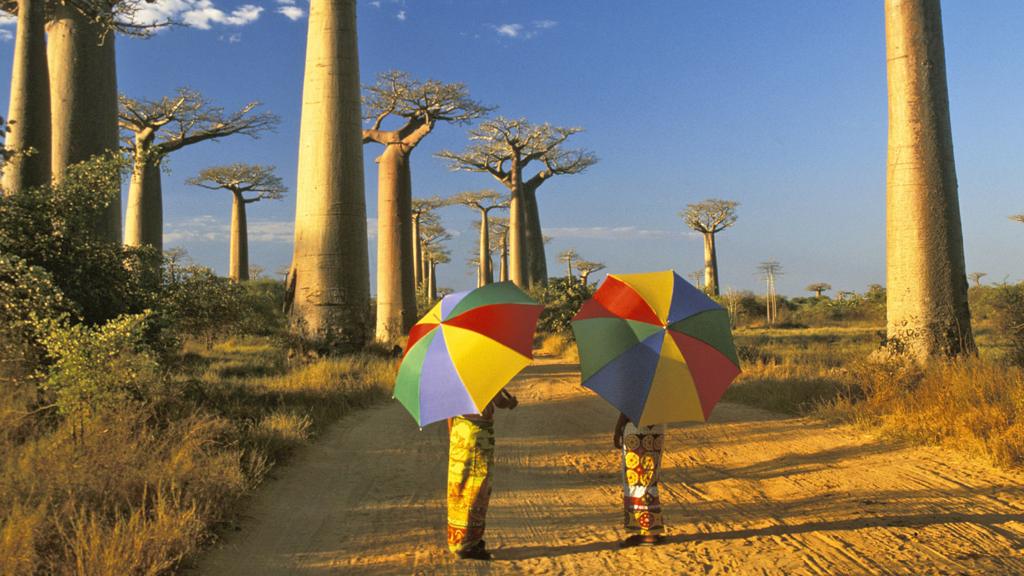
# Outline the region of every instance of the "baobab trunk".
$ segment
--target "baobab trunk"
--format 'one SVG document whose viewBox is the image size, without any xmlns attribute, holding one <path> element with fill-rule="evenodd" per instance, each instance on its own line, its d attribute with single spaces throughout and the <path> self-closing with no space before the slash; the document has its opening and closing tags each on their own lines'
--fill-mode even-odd
<svg viewBox="0 0 1024 576">
<path fill-rule="evenodd" d="M 369 272 L 366 215 L 364 192 L 359 67 L 358 61 L 355 0 L 311 0 L 310 9 L 300 134 L 296 204 L 295 248 L 289 281 L 291 330 L 302 338 L 317 345 L 320 352 L 351 351 L 362 347 L 371 333 L 369 313 Z"/>
<path fill-rule="evenodd" d="M 52 19 L 48 27 L 47 49 L 51 104 L 52 152 L 51 162 L 53 179 L 61 181 L 68 166 L 118 150 L 118 108 L 114 33 L 104 33 L 101 24 L 92 21 L 68 3 L 54 2 Z M 108 206 L 102 221 L 97 222 L 97 231 L 112 242 L 121 242 L 121 205 L 119 194 Z"/>
<path fill-rule="evenodd" d="M 509 257 L 509 280 L 522 289 L 528 288 L 530 284 L 527 262 L 527 249 L 525 230 L 525 213 L 523 197 L 523 185 L 521 172 L 517 161 L 513 158 L 511 172 L 511 176 L 513 184 L 509 209 Z"/>
<path fill-rule="evenodd" d="M 541 284 L 546 284 L 548 279 L 544 239 L 540 222 L 539 209 L 536 194 L 537 188 L 523 185 L 523 194 L 524 222 L 527 247 L 527 264 L 529 271 L 530 285 Z"/>
<path fill-rule="evenodd" d="M 2 189 L 5 194 L 14 194 L 27 188 L 46 185 L 51 181 L 51 137 L 49 81 L 47 69 L 45 34 L 45 13 L 44 0 L 18 0 L 18 18 L 12 70 L 10 100 L 8 118 L 10 131 L 5 139 L 7 148 L 18 151 L 32 150 L 29 155 L 20 154 L 8 162 L 3 169 Z"/>
<path fill-rule="evenodd" d="M 500 251 L 500 260 L 499 279 L 501 282 L 505 282 L 509 280 L 508 269 L 508 251 L 507 230 L 503 239 L 502 239 Z"/>
<path fill-rule="evenodd" d="M 229 266 L 229 278 L 235 282 L 248 281 L 249 277 L 247 231 L 246 200 L 241 193 L 233 192 L 233 199 L 231 225 L 231 236 Z"/>
<path fill-rule="evenodd" d="M 705 292 L 715 296 L 719 296 L 719 288 L 716 249 L 714 233 L 704 232 L 704 239 L 705 269 Z"/>
<path fill-rule="evenodd" d="M 949 112 L 940 4 L 938 0 L 885 0 L 888 81 L 889 133 L 887 180 L 887 330 L 889 338 L 901 342 L 918 361 L 937 355 L 950 356 L 974 350 L 968 303 L 963 246 Z"/>
<path fill-rule="evenodd" d="M 413 268 L 415 277 L 413 283 L 418 290 L 423 284 L 422 267 L 421 263 L 422 259 L 422 251 L 420 233 L 420 215 L 416 214 L 411 218 L 412 228 L 412 247 Z"/>
<path fill-rule="evenodd" d="M 480 212 L 481 220 L 479 246 L 478 286 L 482 286 L 488 284 L 493 283 L 493 275 L 490 264 L 489 226 L 487 210 L 481 209 Z"/>
<path fill-rule="evenodd" d="M 124 244 L 128 246 L 151 246 L 159 252 L 163 250 L 162 236 L 163 232 L 162 193 L 162 186 L 159 160 L 147 159 L 145 152 L 136 152 L 129 189 L 125 221 Z"/>
<path fill-rule="evenodd" d="M 430 261 L 428 264 L 428 273 L 427 290 L 430 301 L 433 302 L 437 300 L 436 271 L 436 262 Z"/>
<path fill-rule="evenodd" d="M 413 244 L 411 218 L 411 176 L 408 153 L 403 150 L 403 145 L 395 143 L 385 146 L 384 153 L 379 157 L 378 209 L 377 299 L 376 340 L 383 342 L 395 342 L 405 334 L 417 320 L 414 259 L 410 249 Z"/>
</svg>

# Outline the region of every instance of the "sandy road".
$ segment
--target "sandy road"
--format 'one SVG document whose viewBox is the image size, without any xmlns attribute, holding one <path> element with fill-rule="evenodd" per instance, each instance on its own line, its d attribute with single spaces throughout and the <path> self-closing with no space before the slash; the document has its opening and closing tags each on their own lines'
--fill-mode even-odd
<svg viewBox="0 0 1024 576">
<path fill-rule="evenodd" d="M 453 560 L 444 549 L 444 506 L 447 442 L 445 426 L 438 423 L 420 432 L 396 402 L 357 413 L 341 422 L 287 466 L 255 496 L 243 525 L 201 560 L 195 573 L 207 575 L 316 574 L 475 574 L 479 573 L 596 574 L 1024 574 L 1024 474 L 1007 472 L 946 450 L 899 447 L 846 428 L 835 429 L 813 420 L 784 417 L 737 405 L 720 404 L 710 424 L 673 427 L 668 434 L 661 484 L 669 542 L 661 547 L 621 550 L 620 490 L 617 455 L 609 440 L 617 413 L 601 400 L 579 387 L 575 367 L 543 359 L 511 384 L 522 405 L 514 412 L 500 411 L 497 418 L 496 484 L 488 519 L 487 540 L 496 557 L 492 563 Z"/>
</svg>

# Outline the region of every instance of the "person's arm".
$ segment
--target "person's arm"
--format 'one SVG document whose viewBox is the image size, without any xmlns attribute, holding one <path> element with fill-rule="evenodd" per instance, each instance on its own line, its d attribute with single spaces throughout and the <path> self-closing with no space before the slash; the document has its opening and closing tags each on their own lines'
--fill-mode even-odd
<svg viewBox="0 0 1024 576">
<path fill-rule="evenodd" d="M 620 449 L 623 447 L 623 441 L 624 427 L 629 420 L 624 413 L 620 413 L 615 429 L 613 437 L 613 444 L 615 448 Z"/>
<path fill-rule="evenodd" d="M 503 389 L 502 389 L 492 401 L 495 407 L 499 408 L 511 410 L 518 406 L 518 401 L 515 396 Z"/>
</svg>

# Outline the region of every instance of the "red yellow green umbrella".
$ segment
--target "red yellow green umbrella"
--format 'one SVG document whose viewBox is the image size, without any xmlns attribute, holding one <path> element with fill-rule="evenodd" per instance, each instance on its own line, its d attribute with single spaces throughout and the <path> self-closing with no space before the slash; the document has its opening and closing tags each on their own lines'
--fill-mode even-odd
<svg viewBox="0 0 1024 576">
<path fill-rule="evenodd" d="M 592 298 L 586 301 L 572 322 L 580 357 L 583 385 L 595 391 L 638 425 L 683 421 L 705 421 L 727 388 L 741 371 L 731 333 L 728 314 L 723 308 L 672 271 L 608 275 Z"/>
<path fill-rule="evenodd" d="M 395 384 L 394 396 L 410 413 L 420 426 L 461 414 L 480 413 L 501 389 L 532 360 L 532 345 L 537 321 L 542 307 L 509 281 L 486 285 L 470 291 L 446 295 L 411 329 L 408 342 Z"/>
</svg>

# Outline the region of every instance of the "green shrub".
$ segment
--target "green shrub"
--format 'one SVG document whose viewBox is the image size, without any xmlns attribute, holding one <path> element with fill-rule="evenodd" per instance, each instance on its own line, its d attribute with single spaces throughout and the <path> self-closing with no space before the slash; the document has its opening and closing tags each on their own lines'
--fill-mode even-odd
<svg viewBox="0 0 1024 576">
<path fill-rule="evenodd" d="M 998 332 L 1001 336 L 1002 344 L 1007 348 L 1006 359 L 1011 363 L 1018 366 L 1024 366 L 1024 283 L 1014 285 L 1001 285 L 997 287 L 992 295 L 993 318 Z"/>
<path fill-rule="evenodd" d="M 551 278 L 547 284 L 531 288 L 530 295 L 545 307 L 539 319 L 537 328 L 539 332 L 554 333 L 570 333 L 572 319 L 582 306 L 583 302 L 592 296 L 594 291 L 593 287 L 583 285 L 577 278 Z"/>
</svg>

